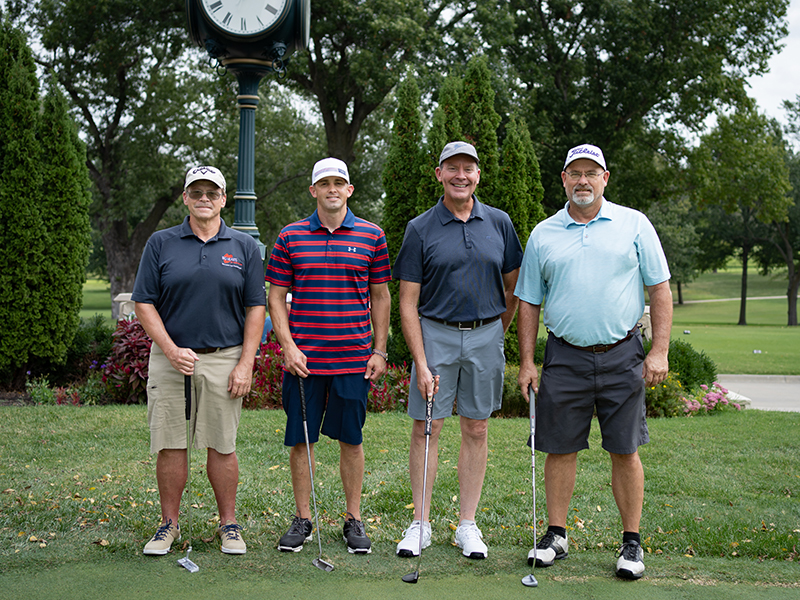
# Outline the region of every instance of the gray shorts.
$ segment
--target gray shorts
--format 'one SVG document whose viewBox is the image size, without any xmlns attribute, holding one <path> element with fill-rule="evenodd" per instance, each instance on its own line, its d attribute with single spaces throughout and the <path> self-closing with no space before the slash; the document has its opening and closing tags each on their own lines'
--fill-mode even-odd
<svg viewBox="0 0 800 600">
<path fill-rule="evenodd" d="M 589 448 L 588 439 L 593 414 L 596 410 L 602 435 L 602 446 L 606 451 L 617 454 L 631 454 L 649 440 L 646 418 L 645 392 L 642 371 L 644 356 L 641 336 L 638 329 L 633 338 L 601 354 L 573 348 L 565 344 L 551 333 L 548 337 L 537 403 L 536 417 L 537 423 L 535 446 L 538 451 L 555 454 L 568 454 Z"/>
<path fill-rule="evenodd" d="M 432 415 L 435 420 L 453 415 L 453 404 L 456 402 L 455 412 L 459 415 L 476 420 L 488 419 L 493 412 L 501 408 L 505 361 L 503 350 L 504 332 L 501 319 L 466 332 L 422 317 L 421 322 L 424 347 L 429 369 L 440 376 L 438 393 L 435 397 Z M 408 407 L 408 414 L 415 420 L 425 420 L 425 402 L 417 387 L 416 366 L 412 365 Z"/>
</svg>

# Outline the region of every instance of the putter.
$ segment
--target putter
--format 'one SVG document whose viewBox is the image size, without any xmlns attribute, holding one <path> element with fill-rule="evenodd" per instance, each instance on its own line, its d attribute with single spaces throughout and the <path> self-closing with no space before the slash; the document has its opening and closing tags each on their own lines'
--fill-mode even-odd
<svg viewBox="0 0 800 600">
<path fill-rule="evenodd" d="M 191 476 L 190 472 L 191 462 L 191 448 L 193 441 L 190 418 L 191 415 L 192 377 L 186 374 L 184 378 L 185 390 L 185 415 L 187 427 L 187 494 L 189 499 L 187 511 L 188 533 L 188 545 L 185 557 L 178 559 L 178 564 L 192 573 L 199 572 L 199 567 L 188 557 L 192 550 L 192 537 Z"/>
<path fill-rule="evenodd" d="M 432 410 L 433 396 L 429 396 L 426 401 L 425 434 L 425 450 L 424 459 L 423 482 L 420 521 L 419 552 L 417 567 L 416 571 L 403 576 L 402 580 L 407 583 L 417 583 L 419 579 L 419 575 L 422 555 L 422 548 L 424 533 L 424 525 L 425 521 L 424 514 L 426 491 L 428 461 L 429 451 L 429 442 L 431 434 L 432 422 Z"/>
<path fill-rule="evenodd" d="M 315 519 L 315 526 L 317 530 L 317 534 L 319 547 L 319 554 L 317 558 L 312 561 L 312 564 L 323 571 L 329 572 L 334 569 L 334 565 L 322 559 L 322 548 L 315 491 L 314 479 L 307 423 L 306 400 L 303 379 L 298 376 L 298 382 L 300 393 L 301 405 L 304 433 L 308 459 L 309 470 L 312 492 L 313 503 Z"/>
<path fill-rule="evenodd" d="M 521 579 L 522 584 L 527 587 L 538 587 L 538 582 L 534 575 L 536 560 L 536 545 L 537 541 L 536 520 L 536 481 L 534 440 L 535 438 L 535 415 L 536 411 L 535 402 L 535 395 L 532 385 L 529 388 L 529 402 L 531 449 L 532 477 L 533 509 L 534 548 L 534 557 L 530 574 Z"/>
</svg>

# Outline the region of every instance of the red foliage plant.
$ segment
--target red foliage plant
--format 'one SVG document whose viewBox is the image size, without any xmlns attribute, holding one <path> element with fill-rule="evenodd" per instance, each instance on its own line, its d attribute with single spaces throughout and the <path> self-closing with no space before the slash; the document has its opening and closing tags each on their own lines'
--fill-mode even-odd
<svg viewBox="0 0 800 600">
<path fill-rule="evenodd" d="M 118 320 L 116 331 L 112 334 L 113 340 L 111 353 L 103 366 L 103 381 L 106 385 L 107 391 L 116 403 L 128 404 L 147 403 L 146 390 L 149 358 L 152 341 L 136 318 Z"/>
<path fill-rule="evenodd" d="M 250 392 L 243 400 L 243 409 L 273 409 L 282 408 L 282 392 L 283 366 L 282 349 L 270 330 L 266 342 L 261 344 L 259 352 L 254 362 L 252 387 Z"/>
</svg>

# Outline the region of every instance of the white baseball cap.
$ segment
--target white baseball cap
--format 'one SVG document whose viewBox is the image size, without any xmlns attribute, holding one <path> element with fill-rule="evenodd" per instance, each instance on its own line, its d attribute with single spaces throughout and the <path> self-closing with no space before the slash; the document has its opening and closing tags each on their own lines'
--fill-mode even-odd
<svg viewBox="0 0 800 600">
<path fill-rule="evenodd" d="M 189 169 L 186 175 L 184 189 L 185 189 L 192 183 L 199 180 L 208 180 L 215 184 L 225 192 L 226 188 L 226 180 L 219 170 L 210 166 L 199 166 Z"/>
<path fill-rule="evenodd" d="M 478 153 L 473 145 L 463 141 L 449 142 L 443 149 L 440 155 L 439 162 L 440 166 L 447 159 L 459 154 L 464 154 L 474 158 L 477 163 L 479 163 Z"/>
<path fill-rule="evenodd" d="M 312 185 L 322 178 L 330 176 L 341 177 L 349 184 L 350 182 L 348 169 L 346 164 L 342 160 L 330 157 L 318 161 L 314 166 L 312 172 Z"/>
<path fill-rule="evenodd" d="M 566 170 L 567 166 L 574 161 L 583 158 L 591 160 L 595 162 L 602 167 L 604 171 L 607 170 L 606 164 L 602 150 L 600 148 L 593 145 L 584 144 L 573 148 L 569 150 L 564 166 L 564 170 Z"/>
</svg>

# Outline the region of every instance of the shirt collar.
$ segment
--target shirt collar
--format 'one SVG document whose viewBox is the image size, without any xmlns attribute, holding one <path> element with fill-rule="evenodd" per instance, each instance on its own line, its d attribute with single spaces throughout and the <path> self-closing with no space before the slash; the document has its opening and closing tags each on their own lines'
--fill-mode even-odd
<svg viewBox="0 0 800 600">
<path fill-rule="evenodd" d="M 230 239 L 231 237 L 230 231 L 224 220 L 220 216 L 220 229 L 216 235 L 208 241 L 222 239 Z M 190 217 L 187 215 L 181 225 L 180 236 L 182 238 L 196 235 L 193 232 L 189 223 Z"/>
<path fill-rule="evenodd" d="M 434 208 L 436 214 L 443 225 L 454 220 L 458 220 L 448 208 L 444 205 L 443 200 L 444 196 L 441 196 Z M 485 213 L 486 209 L 484 205 L 480 202 L 475 194 L 472 195 L 473 203 L 473 207 L 469 219 L 476 218 L 483 220 L 485 219 Z"/>
<path fill-rule="evenodd" d="M 579 223 L 572 218 L 568 210 L 570 204 L 569 199 L 564 206 L 563 213 L 563 225 L 566 229 L 571 226 L 584 226 L 599 220 L 613 220 L 613 205 L 603 197 L 600 209 L 593 219 L 587 223 Z"/>
<path fill-rule="evenodd" d="M 340 227 L 351 229 L 355 228 L 355 215 L 348 206 L 345 217 Z M 314 231 L 320 228 L 324 228 L 319 218 L 317 209 L 309 218 L 309 231 Z"/>
</svg>

